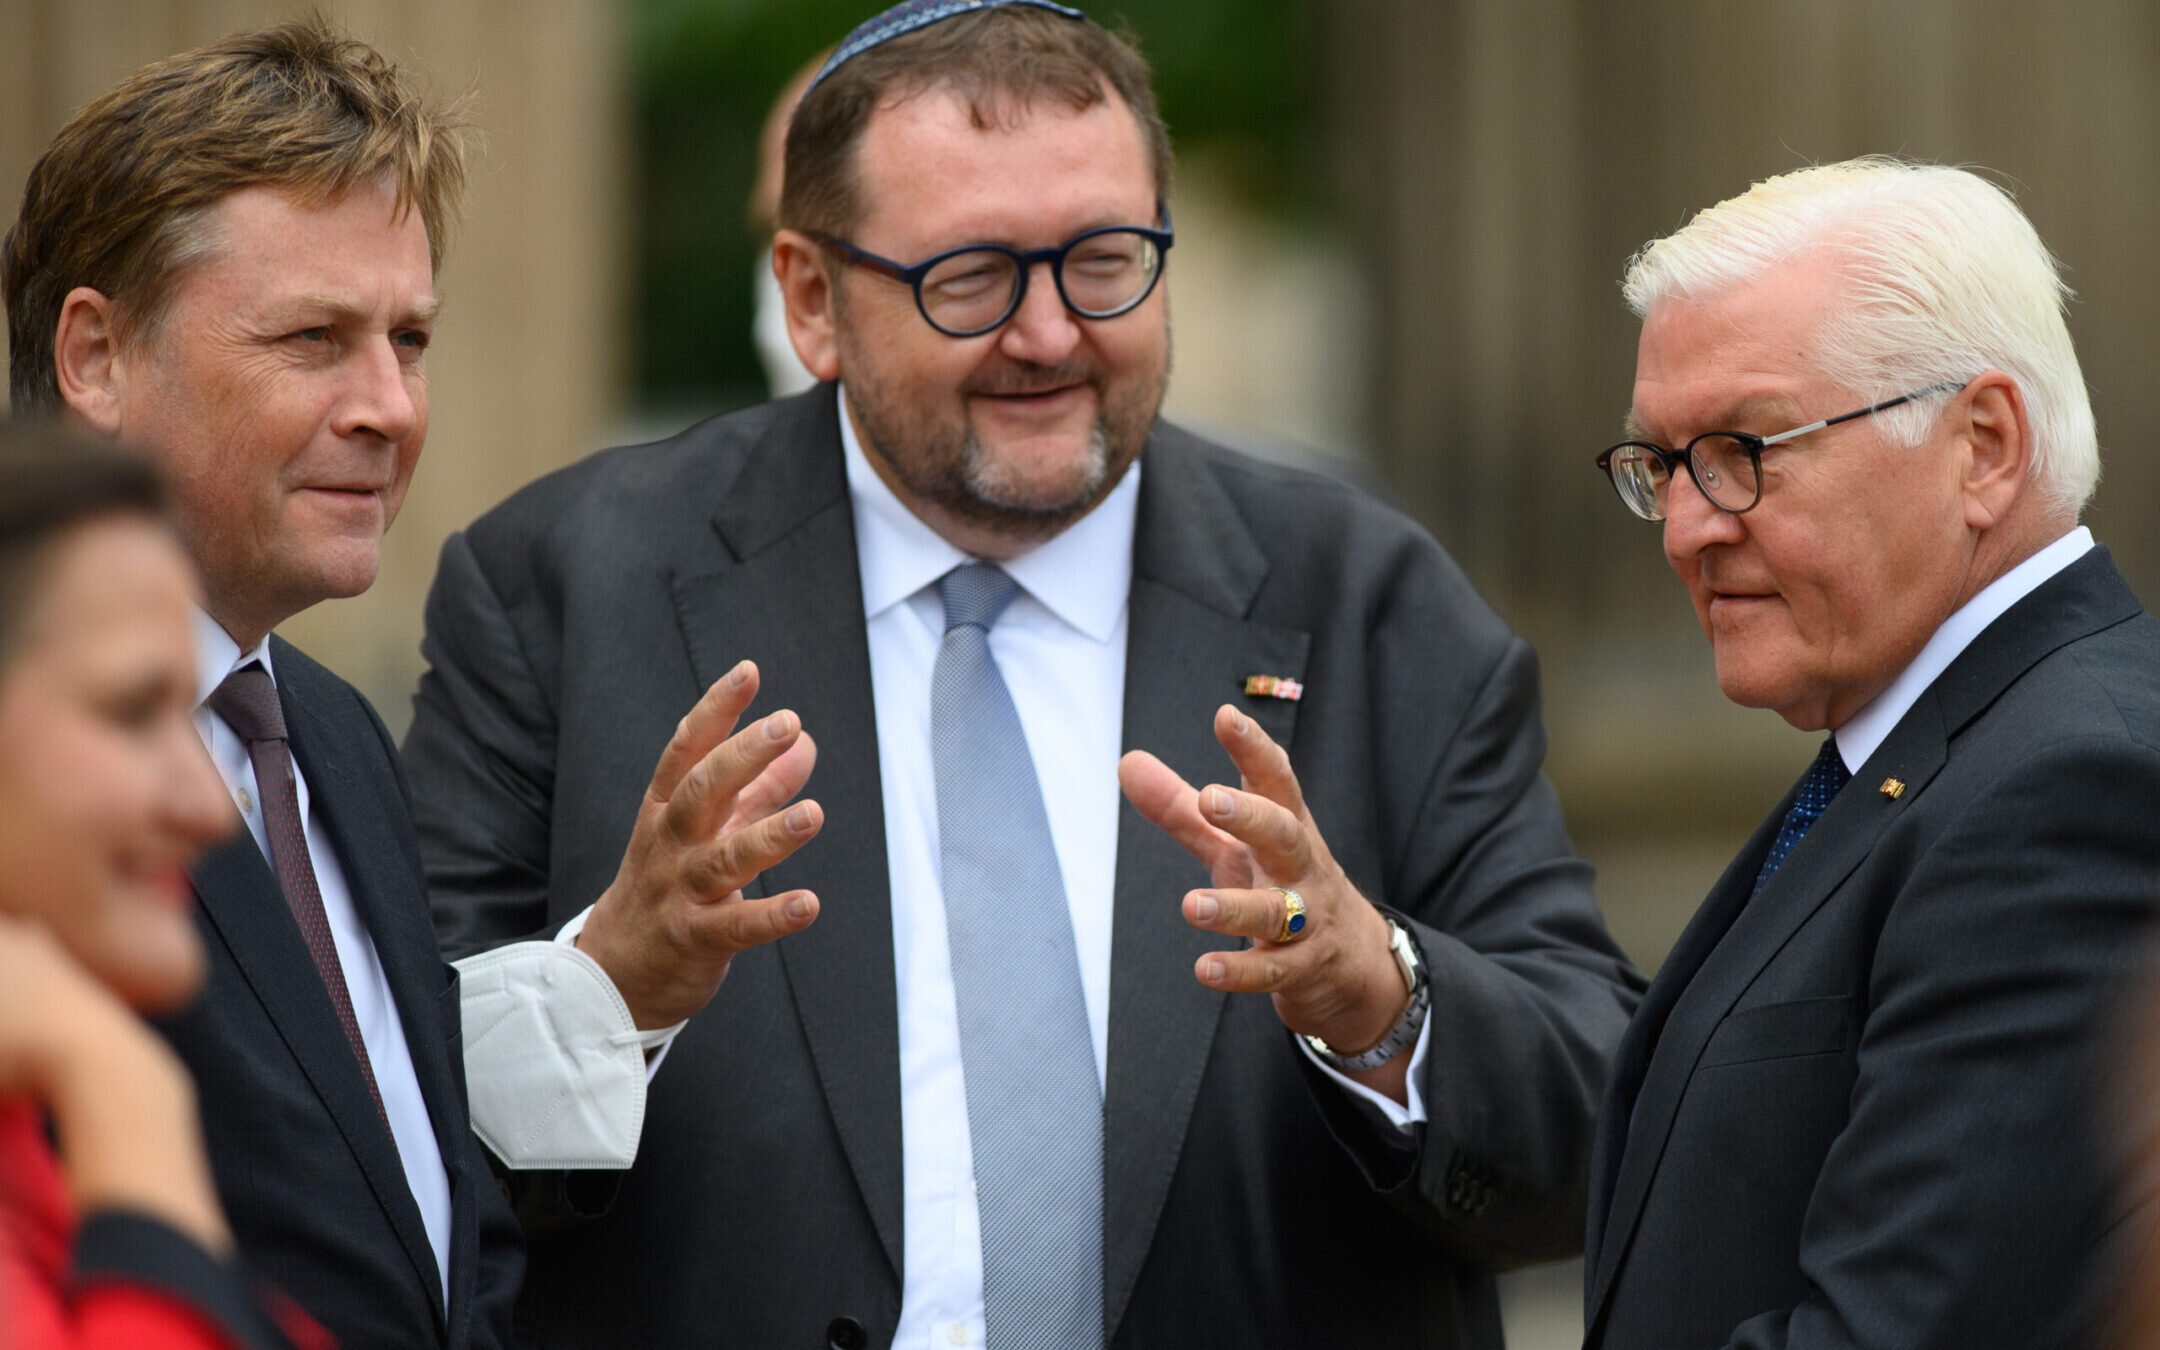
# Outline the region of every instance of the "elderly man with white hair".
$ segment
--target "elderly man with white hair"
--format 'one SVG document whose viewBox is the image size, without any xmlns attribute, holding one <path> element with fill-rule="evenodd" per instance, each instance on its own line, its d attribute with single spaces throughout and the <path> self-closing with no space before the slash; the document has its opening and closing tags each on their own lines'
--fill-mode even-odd
<svg viewBox="0 0 2160 1350">
<path fill-rule="evenodd" d="M 2099 477 L 2094 421 L 2068 334 L 2056 262 L 2003 191 L 1962 170 L 1873 158 L 1788 172 L 1708 211 L 1631 261 L 1624 292 L 1643 322 L 1628 436 L 1598 459 L 1632 512 L 1662 526 L 1665 555 L 1688 589 L 1726 697 L 1826 736 L 1814 765 L 1747 843 L 1675 946 L 1624 1040 L 1593 1162 L 1587 1253 L 1587 1345 L 1605 1350 L 1694 1350 L 1698 1347 L 2048 1348 L 2089 1342 L 2104 1244 L 2123 1203 L 2098 1125 L 2105 1020 L 2160 893 L 2160 630 L 2078 518 Z"/>
</svg>

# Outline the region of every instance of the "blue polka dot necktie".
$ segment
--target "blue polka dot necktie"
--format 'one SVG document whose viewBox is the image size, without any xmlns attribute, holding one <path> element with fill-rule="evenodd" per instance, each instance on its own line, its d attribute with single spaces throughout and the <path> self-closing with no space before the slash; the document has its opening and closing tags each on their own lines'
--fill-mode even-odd
<svg viewBox="0 0 2160 1350">
<path fill-rule="evenodd" d="M 953 569 L 938 583 L 947 623 L 931 680 L 932 742 L 942 878 L 979 1218 L 988 1350 L 1088 1350 L 1101 1345 L 1103 1106 L 1069 909 L 1037 774 L 1012 697 L 989 647 L 989 631 L 1017 592 L 1017 583 L 998 567 L 972 562 Z"/>
<path fill-rule="evenodd" d="M 1827 738 L 1805 777 L 1758 872 L 1753 891 L 1758 893 L 1851 777 L 1832 737 Z"/>
</svg>

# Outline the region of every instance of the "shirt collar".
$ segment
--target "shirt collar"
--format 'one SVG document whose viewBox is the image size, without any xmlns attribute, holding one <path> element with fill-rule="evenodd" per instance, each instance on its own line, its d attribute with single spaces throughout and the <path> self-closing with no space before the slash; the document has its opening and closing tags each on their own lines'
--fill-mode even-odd
<svg viewBox="0 0 2160 1350">
<path fill-rule="evenodd" d="M 198 676 L 196 707 L 201 707 L 229 674 L 250 661 L 258 661 L 276 682 L 266 636 L 251 649 L 244 652 L 219 623 L 198 605 L 190 605 L 190 613 Z"/>
<path fill-rule="evenodd" d="M 1851 772 L 1860 769 L 1927 688 L 1987 627 L 2018 602 L 2095 546 L 2089 529 L 2081 525 L 2016 565 L 1978 592 L 1940 626 L 1910 664 L 1881 693 L 1834 731 L 1841 757 Z"/>
<path fill-rule="evenodd" d="M 1098 642 L 1109 641 L 1127 602 L 1131 578 L 1140 466 L 1136 461 L 1103 502 L 1065 530 L 1017 558 L 1000 564 L 1032 597 L 1063 622 Z M 847 480 L 854 513 L 866 618 L 873 618 L 918 592 L 970 558 L 911 512 L 872 467 L 851 423 L 844 388 L 838 391 Z"/>
</svg>

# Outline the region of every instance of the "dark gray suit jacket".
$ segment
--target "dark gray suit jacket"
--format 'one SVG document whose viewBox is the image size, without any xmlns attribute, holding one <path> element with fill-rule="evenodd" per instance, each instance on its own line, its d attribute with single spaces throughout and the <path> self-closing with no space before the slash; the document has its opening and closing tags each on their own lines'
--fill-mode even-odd
<svg viewBox="0 0 2160 1350">
<path fill-rule="evenodd" d="M 193 1005 L 160 1025 L 197 1081 L 212 1169 L 239 1246 L 253 1265 L 336 1335 L 343 1350 L 506 1347 L 523 1264 L 517 1225 L 467 1121 L 457 974 L 439 958 L 429 922 L 406 785 L 389 734 L 359 692 L 281 640 L 273 639 L 274 663 L 292 750 L 331 837 L 392 992 L 451 1185 L 453 1221 L 447 1314 L 433 1253 L 397 1153 L 290 909 L 260 849 L 246 830 L 205 856 L 193 872 L 209 965 L 203 992 Z"/>
<path fill-rule="evenodd" d="M 1426 534 L 1349 489 L 1246 460 L 1159 425 L 1147 449 L 1139 504 L 1123 735 L 1196 782 L 1234 772 L 1210 733 L 1212 713 L 1255 673 L 1298 677 L 1304 701 L 1248 700 L 1245 709 L 1290 750 L 1316 817 L 1353 880 L 1414 922 L 1435 976 L 1427 1126 L 1406 1146 L 1392 1145 L 1299 1056 L 1265 998 L 1225 998 L 1193 980 L 1194 960 L 1218 940 L 1183 923 L 1178 901 L 1205 873 L 1127 805 L 1118 838 L 1107 1087 L 1106 1321 L 1118 1346 L 1497 1346 L 1491 1267 L 1569 1254 L 1577 1243 L 1594 1108 L 1638 982 L 1608 940 L 1544 779 L 1533 660 Z M 542 1344 L 785 1348 L 889 1342 L 899 1310 L 903 1259 L 901 1103 L 892 923 L 864 610 L 832 388 L 707 423 L 662 444 L 606 453 L 530 487 L 447 543 L 428 609 L 428 659 L 406 752 L 438 926 L 459 952 L 551 930 L 591 902 L 613 877 L 654 760 L 682 713 L 740 657 L 761 664 L 764 708 L 793 706 L 821 745 L 813 791 L 828 813 L 822 837 L 765 879 L 770 888 L 813 887 L 825 906 L 810 930 L 740 957 L 712 1006 L 691 1023 L 654 1081 L 639 1159 L 605 1218 L 536 1240 L 524 1313 Z"/>
<path fill-rule="evenodd" d="M 1772 813 L 1712 892 L 1660 972 L 1626 1038 L 1600 1134 L 1587 1247 L 1589 1345 L 1607 1350 L 1700 1350 L 1720 1346 L 1909 1350 L 2037 1350 L 2090 1343 L 2091 1281 L 2119 1207 L 2100 1135 L 2106 1017 L 2160 900 L 2160 633 L 2102 549 L 2092 551 L 1990 624 L 1920 698 L 1752 901 L 1747 894 L 1786 807 Z"/>
</svg>

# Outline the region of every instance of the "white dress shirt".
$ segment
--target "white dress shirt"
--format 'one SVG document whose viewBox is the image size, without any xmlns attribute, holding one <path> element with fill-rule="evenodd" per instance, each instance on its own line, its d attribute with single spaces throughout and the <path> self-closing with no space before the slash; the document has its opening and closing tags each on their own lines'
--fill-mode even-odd
<svg viewBox="0 0 2160 1350">
<path fill-rule="evenodd" d="M 411 1193 L 416 1201 L 435 1259 L 446 1301 L 452 1202 L 446 1172 L 414 1068 L 404 1028 L 373 943 L 355 907 L 345 874 L 320 820 L 312 814 L 309 784 L 296 761 L 293 766 L 298 810 L 303 821 L 308 850 L 354 1012 Z M 198 667 L 197 730 L 266 861 L 269 855 L 259 789 L 247 745 L 227 723 L 203 705 L 230 672 L 251 661 L 259 662 L 275 682 L 276 676 L 266 639 L 245 653 L 214 619 L 197 607 L 192 614 Z"/>
<path fill-rule="evenodd" d="M 2088 528 L 2080 526 L 2016 565 L 1978 592 L 1942 624 L 1911 663 L 1877 696 L 1834 731 L 1840 756 L 1850 772 L 1857 772 L 1922 694 L 1981 632 L 2011 607 L 2095 546 Z"/>
<path fill-rule="evenodd" d="M 904 1278 L 895 1350 L 983 1344 L 982 1264 L 959 1030 L 943 899 L 930 711 L 930 685 L 945 625 L 937 580 L 971 558 L 928 527 L 897 498 L 868 462 L 848 414 L 843 390 L 840 419 L 865 608 L 893 913 L 903 1128 Z M 1012 696 L 1038 777 L 1072 921 L 1098 1079 L 1105 1077 L 1123 704 L 1133 547 L 1141 468 L 1136 464 L 1095 510 L 1029 553 L 1001 564 L 1021 589 L 989 634 L 991 652 Z M 1330 1076 L 1401 1123 L 1425 1118 L 1413 1086 L 1412 1113 L 1329 1069 Z M 1423 1060 L 1426 1037 L 1421 1035 L 1413 1065 Z"/>
</svg>

